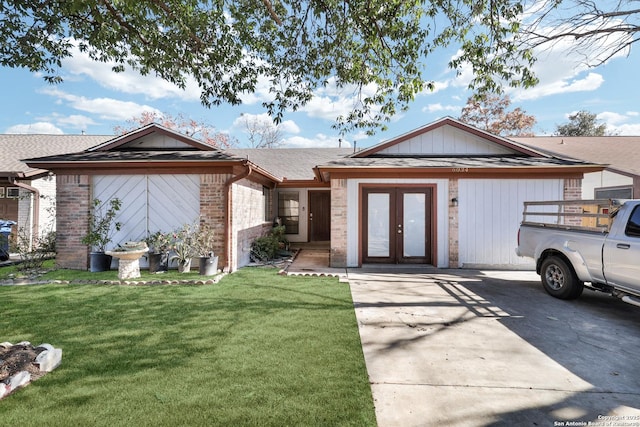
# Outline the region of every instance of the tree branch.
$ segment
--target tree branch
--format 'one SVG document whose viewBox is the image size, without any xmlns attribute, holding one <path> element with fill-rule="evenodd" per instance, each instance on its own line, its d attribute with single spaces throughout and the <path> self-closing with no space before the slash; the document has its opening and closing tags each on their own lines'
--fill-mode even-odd
<svg viewBox="0 0 640 427">
<path fill-rule="evenodd" d="M 281 20 L 276 13 L 273 7 L 273 6 L 269 0 L 262 0 L 263 3 L 267 9 L 271 17 L 277 24 L 277 25 L 282 26 L 282 22 Z"/>
</svg>

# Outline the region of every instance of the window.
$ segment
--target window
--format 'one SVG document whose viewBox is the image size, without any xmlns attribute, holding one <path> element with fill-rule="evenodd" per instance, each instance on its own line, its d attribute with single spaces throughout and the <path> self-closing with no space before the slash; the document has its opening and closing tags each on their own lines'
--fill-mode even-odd
<svg viewBox="0 0 640 427">
<path fill-rule="evenodd" d="M 17 187 L 10 187 L 6 188 L 6 197 L 9 198 L 18 198 L 19 196 L 19 188 Z"/>
<path fill-rule="evenodd" d="M 269 222 L 273 220 L 272 211 L 272 207 L 271 200 L 272 202 L 271 194 L 271 190 L 267 187 L 263 185 L 262 191 L 262 195 L 264 210 L 264 221 Z"/>
<path fill-rule="evenodd" d="M 640 206 L 636 206 L 634 210 L 631 215 L 626 227 L 625 232 L 626 235 L 632 237 L 640 237 Z"/>
<path fill-rule="evenodd" d="M 0 198 L 4 198 L 5 196 L 5 187 L 0 187 Z"/>
<path fill-rule="evenodd" d="M 299 234 L 299 192 L 280 192 L 278 196 L 278 217 L 281 219 L 282 223 L 285 227 L 285 234 Z"/>
<path fill-rule="evenodd" d="M 629 186 L 630 187 L 608 187 L 598 188 L 594 190 L 596 199 L 633 199 L 633 188 Z"/>
</svg>

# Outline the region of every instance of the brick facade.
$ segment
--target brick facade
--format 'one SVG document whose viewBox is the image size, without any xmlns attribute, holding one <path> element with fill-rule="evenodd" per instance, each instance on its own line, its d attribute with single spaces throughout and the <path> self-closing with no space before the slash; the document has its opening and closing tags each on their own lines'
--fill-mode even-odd
<svg viewBox="0 0 640 427">
<path fill-rule="evenodd" d="M 340 268 L 347 266 L 347 179 L 331 179 L 331 239 L 330 266 Z"/>
<path fill-rule="evenodd" d="M 219 256 L 218 263 L 220 269 L 226 264 L 225 228 L 227 219 L 226 202 L 227 195 L 225 184 L 233 175 L 229 174 L 202 174 L 200 177 L 200 210 L 201 220 L 208 225 L 212 226 L 216 234 L 216 242 L 214 246 L 214 254 Z"/>
<path fill-rule="evenodd" d="M 582 179 L 565 179 L 564 183 L 563 200 L 580 200 L 582 197 Z"/>
<path fill-rule="evenodd" d="M 82 238 L 88 231 L 88 216 L 90 209 L 90 177 L 86 175 L 57 175 L 57 207 L 56 241 L 57 251 L 56 264 L 61 268 L 85 270 L 88 268 L 88 260 L 89 248 L 81 242 Z"/>
<path fill-rule="evenodd" d="M 246 179 L 244 179 L 232 185 L 232 196 L 231 205 L 233 214 L 231 224 L 232 231 L 229 244 L 232 249 L 232 258 L 229 264 L 232 271 L 250 262 L 250 248 L 252 243 L 255 238 L 265 235 L 271 229 L 273 225 L 271 221 L 267 221 L 265 217 L 266 208 L 265 203 L 269 204 L 268 198 L 271 197 L 271 190 L 266 195 L 262 184 Z"/>
</svg>

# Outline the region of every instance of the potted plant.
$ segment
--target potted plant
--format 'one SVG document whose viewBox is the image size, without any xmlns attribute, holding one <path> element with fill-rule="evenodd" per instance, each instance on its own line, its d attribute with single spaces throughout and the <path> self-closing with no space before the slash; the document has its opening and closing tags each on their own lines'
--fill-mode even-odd
<svg viewBox="0 0 640 427">
<path fill-rule="evenodd" d="M 194 224 L 185 224 L 179 229 L 174 232 L 172 236 L 172 243 L 171 248 L 175 255 L 170 257 L 170 261 L 177 261 L 178 269 L 179 273 L 186 273 L 190 272 L 192 258 L 196 255 L 196 250 L 195 233 L 198 225 Z"/>
<path fill-rule="evenodd" d="M 116 214 L 121 208 L 122 203 L 119 198 L 114 198 L 104 203 L 97 198 L 93 200 L 93 208 L 89 215 L 89 226 L 87 234 L 82 239 L 82 243 L 91 247 L 90 260 L 90 272 L 108 271 L 110 269 L 112 257 L 105 253 L 107 244 L 111 242 L 114 232 L 121 230 L 122 223 L 115 221 Z"/>
<path fill-rule="evenodd" d="M 196 231 L 195 236 L 196 250 L 199 256 L 199 275 L 213 275 L 217 273 L 218 267 L 218 256 L 215 255 L 213 250 L 215 242 L 215 232 L 212 226 L 201 221 Z"/>
<path fill-rule="evenodd" d="M 149 248 L 149 253 L 147 254 L 149 273 L 163 272 L 168 270 L 169 255 L 168 251 L 171 243 L 170 235 L 161 231 L 157 231 L 147 237 L 146 242 Z"/>
</svg>

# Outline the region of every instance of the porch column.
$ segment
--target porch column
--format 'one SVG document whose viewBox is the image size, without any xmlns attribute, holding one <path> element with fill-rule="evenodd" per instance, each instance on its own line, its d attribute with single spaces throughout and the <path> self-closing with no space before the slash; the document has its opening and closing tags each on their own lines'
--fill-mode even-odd
<svg viewBox="0 0 640 427">
<path fill-rule="evenodd" d="M 89 265 L 89 247 L 81 242 L 88 231 L 89 213 L 91 208 L 90 191 L 90 177 L 86 175 L 56 175 L 56 248 L 57 252 L 56 263 L 58 267 L 79 270 L 87 270 Z"/>
<path fill-rule="evenodd" d="M 331 239 L 330 262 L 330 267 L 343 268 L 347 266 L 347 179 L 331 179 Z"/>
</svg>

